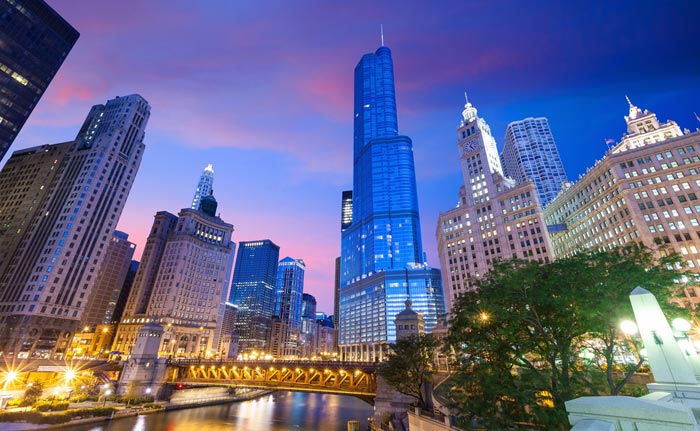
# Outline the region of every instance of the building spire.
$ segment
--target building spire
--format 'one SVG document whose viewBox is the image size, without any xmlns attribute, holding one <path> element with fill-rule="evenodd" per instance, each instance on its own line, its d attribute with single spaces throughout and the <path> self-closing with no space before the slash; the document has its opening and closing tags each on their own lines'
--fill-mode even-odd
<svg viewBox="0 0 700 431">
<path fill-rule="evenodd" d="M 381 44 L 382 48 L 384 45 L 384 37 L 383 28 L 383 24 L 380 24 L 380 28 Z"/>
<path fill-rule="evenodd" d="M 465 90 L 464 94 L 465 98 L 465 108 L 462 113 L 464 121 L 465 122 L 467 122 L 471 120 L 476 118 L 477 114 L 477 110 L 468 100 L 467 92 Z"/>
<path fill-rule="evenodd" d="M 640 117 L 645 114 L 643 113 L 641 109 L 633 104 L 627 95 L 625 97 L 629 105 L 629 114 L 626 118 L 626 121 L 634 120 Z"/>
</svg>

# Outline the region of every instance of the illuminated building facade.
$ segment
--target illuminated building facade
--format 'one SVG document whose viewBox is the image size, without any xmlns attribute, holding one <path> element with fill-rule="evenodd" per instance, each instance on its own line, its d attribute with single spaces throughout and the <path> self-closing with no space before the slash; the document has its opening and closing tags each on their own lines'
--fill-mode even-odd
<svg viewBox="0 0 700 431">
<path fill-rule="evenodd" d="M 561 193 L 544 211 L 555 256 L 570 256 L 581 250 L 603 250 L 632 243 L 642 243 L 653 249 L 658 249 L 657 242 L 680 254 L 688 270 L 700 274 L 700 159 L 700 132 L 682 131 L 674 121 L 660 123 L 655 114 L 637 107 L 629 102 L 629 114 L 625 117 L 627 132 L 615 146 L 569 188 Z M 695 310 L 700 306 L 700 288 L 686 287 L 686 303 Z"/>
<path fill-rule="evenodd" d="M 201 199 L 212 194 L 213 190 L 214 173 L 212 164 L 208 164 L 203 171 L 198 182 L 193 199 L 191 207 L 192 209 L 199 210 L 200 208 L 200 203 Z"/>
<path fill-rule="evenodd" d="M 31 166 L 29 171 L 12 170 L 14 163 L 9 161 L 3 170 L 10 169 L 8 176 L 18 175 L 25 180 L 5 182 L 0 191 L 0 208 L 12 206 L 6 202 L 21 191 L 16 187 L 39 187 L 38 197 L 24 196 L 23 213 L 28 218 L 23 221 L 11 218 L 8 223 L 25 227 L 8 229 L 0 239 L 0 250 L 5 250 L 5 240 L 13 251 L 0 266 L 0 349 L 5 356 L 38 357 L 63 357 L 66 349 L 84 317 L 97 275 L 139 167 L 144 149 L 143 139 L 150 112 L 149 104 L 138 94 L 109 100 L 105 105 L 93 105 L 74 142 L 57 145 L 55 160 L 45 158 L 52 151 L 51 146 L 36 147 L 13 154 L 26 166 Z"/>
<path fill-rule="evenodd" d="M 159 351 L 163 356 L 188 358 L 217 356 L 222 345 L 226 301 L 235 247 L 232 241 L 233 225 L 226 223 L 216 215 L 217 204 L 213 195 L 202 198 L 200 210 L 183 209 L 175 216 L 166 212 L 157 212 L 125 311 L 117 332 L 112 350 L 122 355 L 131 355 L 141 327 L 148 322 L 156 322 L 163 326 L 163 335 Z"/>
<path fill-rule="evenodd" d="M 464 184 L 460 187 L 458 205 L 454 208 L 440 214 L 436 231 L 446 306 L 449 314 L 458 296 L 476 287 L 476 282 L 490 270 L 495 260 L 505 260 L 513 258 L 532 259 L 548 263 L 553 256 L 539 202 L 537 190 L 533 183 L 516 184 L 513 180 L 504 176 L 497 150 L 496 142 L 486 121 L 477 115 L 477 109 L 468 101 L 462 114 L 463 119 L 457 131 L 457 147 L 459 152 Z"/>
<path fill-rule="evenodd" d="M 504 147 L 500 157 L 505 175 L 515 180 L 517 184 L 523 184 L 529 181 L 533 182 L 537 188 L 541 205 L 544 207 L 561 192 L 562 186 L 568 180 L 548 122 L 546 118 L 529 118 L 509 123 L 506 130 Z"/>
<path fill-rule="evenodd" d="M 305 265 L 303 260 L 286 257 L 279 262 L 276 284 L 275 307 L 274 315 L 281 321 L 280 330 L 276 338 L 278 347 L 271 349 L 271 354 L 277 357 L 295 357 L 299 355 L 298 348 L 301 325 L 302 300 L 304 281 Z"/>
<path fill-rule="evenodd" d="M 248 354 L 254 351 L 270 353 L 269 344 L 271 324 L 275 309 L 275 295 L 279 254 L 279 247 L 271 241 L 264 240 L 240 242 L 232 280 L 229 302 L 237 308 L 236 320 L 234 325 L 239 344 L 238 348 L 240 354 Z"/>
<path fill-rule="evenodd" d="M 375 361 L 387 355 L 386 345 L 395 341 L 394 316 L 404 308 L 406 284 L 410 284 L 411 296 L 417 310 L 424 314 L 428 333 L 437 323 L 438 316 L 445 313 L 439 270 L 427 267 L 423 258 L 412 144 L 411 139 L 398 133 L 393 64 L 389 48 L 382 46 L 373 53 L 365 54 L 355 68 L 354 107 L 354 149 L 353 166 L 352 223 L 341 231 L 340 289 L 339 300 L 339 347 L 342 359 Z"/>
<path fill-rule="evenodd" d="M 75 43 L 80 34 L 57 13 L 42 0 L 13 0 L 0 2 L 0 159 L 2 159 Z"/>
</svg>

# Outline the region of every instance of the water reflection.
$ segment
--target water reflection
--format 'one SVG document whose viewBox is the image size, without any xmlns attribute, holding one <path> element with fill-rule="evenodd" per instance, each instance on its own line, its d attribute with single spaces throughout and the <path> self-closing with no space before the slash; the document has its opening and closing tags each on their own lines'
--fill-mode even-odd
<svg viewBox="0 0 700 431">
<path fill-rule="evenodd" d="M 149 430 L 184 431 L 198 430 L 203 431 L 268 431 L 301 430 L 320 431 L 347 430 L 347 420 L 360 420 L 364 430 L 367 426 L 366 418 L 373 414 L 372 407 L 359 399 L 348 396 L 294 392 L 279 392 L 258 399 L 237 403 L 146 415 L 92 425 L 77 426 L 63 429 L 69 431 L 145 431 Z"/>
</svg>

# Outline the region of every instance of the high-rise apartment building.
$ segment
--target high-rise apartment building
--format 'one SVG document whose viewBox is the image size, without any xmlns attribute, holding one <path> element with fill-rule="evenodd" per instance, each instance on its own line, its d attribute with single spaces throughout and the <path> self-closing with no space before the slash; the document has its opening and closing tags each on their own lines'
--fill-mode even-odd
<svg viewBox="0 0 700 431">
<path fill-rule="evenodd" d="M 213 192 L 213 187 L 214 173 L 213 169 L 212 164 L 208 164 L 203 171 L 198 182 L 193 199 L 191 207 L 192 209 L 199 210 L 200 208 L 200 203 L 201 199 L 212 194 Z"/>
<path fill-rule="evenodd" d="M 240 242 L 235 264 L 229 300 L 237 309 L 235 328 L 239 343 L 238 349 L 241 354 L 248 353 L 253 351 L 269 353 L 270 328 L 275 309 L 275 294 L 279 253 L 279 246 L 267 239 L 263 240 Z"/>
<path fill-rule="evenodd" d="M 216 216 L 217 202 L 211 194 L 201 200 L 200 210 L 182 209 L 177 216 L 163 211 L 157 212 L 122 319 L 119 325 L 112 350 L 128 355 L 132 353 L 140 329 L 145 323 L 156 322 L 163 326 L 164 332 L 159 350 L 164 356 L 189 358 L 196 357 L 210 357 L 223 354 L 219 350 L 222 344 L 228 289 L 235 248 L 231 239 L 234 227 Z"/>
<path fill-rule="evenodd" d="M 301 327 L 301 317 L 305 267 L 303 260 L 286 257 L 279 262 L 276 285 L 275 309 L 274 314 L 281 322 L 281 330 L 278 336 L 278 348 L 272 350 L 271 354 L 277 357 L 295 357 L 299 355 L 299 338 Z"/>
<path fill-rule="evenodd" d="M 395 341 L 394 316 L 403 309 L 403 303 L 406 299 L 406 282 L 410 285 L 409 290 L 416 310 L 424 314 L 428 332 L 437 324 L 438 316 L 445 313 L 439 270 L 430 268 L 424 262 L 420 227 L 412 144 L 410 137 L 398 135 L 398 127 L 394 83 L 393 64 L 389 48 L 382 46 L 373 53 L 365 54 L 355 68 L 354 107 L 354 140 L 352 210 L 352 223 L 341 231 L 341 269 L 340 273 L 339 342 L 342 359 L 375 361 L 386 356 L 386 345 Z"/>
<path fill-rule="evenodd" d="M 550 128 L 546 118 L 540 117 L 511 122 L 506 129 L 504 149 L 501 154 L 501 160 L 505 175 L 512 178 L 520 185 L 530 180 L 536 185 L 541 205 L 545 207 L 561 190 L 563 184 L 568 182 L 564 168 Z"/>
<path fill-rule="evenodd" d="M 143 138 L 150 111 L 148 103 L 138 94 L 109 100 L 105 105 L 93 105 L 74 142 L 45 146 L 15 152 L 0 174 L 0 215 L 1 221 L 0 249 L 3 260 L 0 264 L 0 347 L 4 356 L 31 357 L 62 357 L 85 314 L 98 273 L 139 167 L 144 149 Z M 22 208 L 13 215 L 12 208 Z"/>
<path fill-rule="evenodd" d="M 81 326 L 95 327 L 101 324 L 110 324 L 113 320 L 114 312 L 127 276 L 136 245 L 128 240 L 128 234 L 120 231 L 115 231 L 107 247 L 102 264 L 99 268 L 94 287 L 88 300 L 89 307 L 85 311 Z"/>
<path fill-rule="evenodd" d="M 569 256 L 581 250 L 603 250 L 632 243 L 642 243 L 654 250 L 659 248 L 657 242 L 680 254 L 687 269 L 700 274 L 700 167 L 700 132 L 682 131 L 674 121 L 660 122 L 654 113 L 639 108 L 629 102 L 629 114 L 625 117 L 627 132 L 615 146 L 569 188 L 561 193 L 543 212 L 550 231 L 551 242 L 556 257 Z M 700 308 L 700 289 L 691 286 L 685 288 L 687 304 L 694 309 Z"/>
<path fill-rule="evenodd" d="M 57 13 L 42 0 L 11 0 L 0 2 L 0 159 L 2 159 L 79 37 L 79 33 Z"/>
<path fill-rule="evenodd" d="M 476 286 L 476 282 L 490 270 L 494 261 L 514 258 L 535 259 L 541 262 L 549 262 L 553 256 L 539 202 L 537 190 L 533 183 L 516 184 L 514 180 L 504 176 L 497 151 L 496 142 L 486 121 L 477 115 L 477 109 L 468 101 L 462 114 L 463 118 L 457 130 L 457 148 L 459 152 L 464 184 L 460 187 L 458 205 L 454 208 L 440 214 L 436 231 L 445 297 L 446 307 L 450 313 L 458 296 Z"/>
</svg>

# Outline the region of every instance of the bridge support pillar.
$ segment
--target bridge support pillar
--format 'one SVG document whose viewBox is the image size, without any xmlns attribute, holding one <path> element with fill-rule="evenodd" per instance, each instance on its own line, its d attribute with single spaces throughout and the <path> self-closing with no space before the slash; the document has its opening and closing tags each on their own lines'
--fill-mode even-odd
<svg viewBox="0 0 700 431">
<path fill-rule="evenodd" d="M 379 375 L 377 375 L 377 394 L 375 398 L 374 417 L 375 423 L 380 424 L 386 421 L 391 415 L 395 414 L 398 416 L 414 408 L 415 398 L 397 392 Z"/>
<path fill-rule="evenodd" d="M 167 377 L 167 359 L 157 357 L 163 333 L 163 327 L 153 321 L 141 327 L 134 347 L 132 356 L 125 363 L 120 379 L 117 394 L 124 395 L 144 396 L 151 395 L 158 399 L 164 395 L 163 390 Z"/>
</svg>

